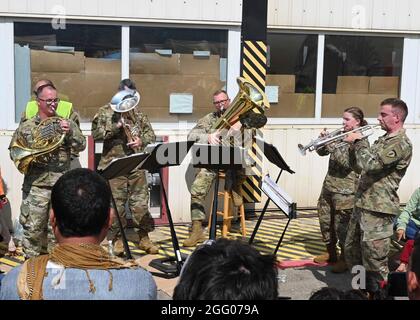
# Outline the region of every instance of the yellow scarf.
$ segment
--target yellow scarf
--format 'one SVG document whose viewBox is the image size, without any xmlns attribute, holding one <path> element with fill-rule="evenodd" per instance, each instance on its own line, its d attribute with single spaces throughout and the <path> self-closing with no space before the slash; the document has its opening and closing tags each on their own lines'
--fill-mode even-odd
<svg viewBox="0 0 420 320">
<path fill-rule="evenodd" d="M 49 260 L 61 265 L 66 268 L 72 268 L 81 269 L 85 271 L 89 282 L 90 290 L 93 294 L 96 290 L 87 270 L 92 269 L 107 270 L 110 276 L 108 291 L 111 291 L 113 286 L 113 279 L 112 274 L 108 269 L 138 268 L 140 265 L 133 260 L 124 260 L 120 258 L 111 257 L 100 245 L 90 244 L 60 244 L 55 247 L 49 255 L 44 255 L 30 258 L 23 264 L 17 280 L 18 294 L 22 300 L 43 300 L 43 295 L 42 290 L 43 280 L 46 274 L 46 267 Z"/>
</svg>

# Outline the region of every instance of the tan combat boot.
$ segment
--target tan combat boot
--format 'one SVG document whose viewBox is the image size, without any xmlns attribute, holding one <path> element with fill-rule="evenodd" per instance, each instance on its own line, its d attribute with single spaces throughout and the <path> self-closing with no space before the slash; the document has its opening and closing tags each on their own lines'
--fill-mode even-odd
<svg viewBox="0 0 420 320">
<path fill-rule="evenodd" d="M 159 246 L 153 243 L 150 239 L 147 233 L 143 234 L 139 234 L 139 248 L 142 250 L 146 251 L 146 253 L 151 254 L 158 254 L 159 252 Z"/>
<path fill-rule="evenodd" d="M 123 243 L 121 239 L 117 239 L 113 244 L 113 252 L 115 256 L 119 256 L 119 257 L 123 256 L 125 252 Z"/>
<path fill-rule="evenodd" d="M 328 244 L 327 245 L 327 252 L 317 256 L 313 259 L 314 262 L 319 263 L 324 263 L 328 262 L 333 263 L 337 262 L 337 252 L 335 246 L 336 245 Z"/>
<path fill-rule="evenodd" d="M 341 253 L 338 261 L 332 266 L 331 271 L 334 273 L 342 273 L 348 270 L 348 267 L 345 260 L 344 253 L 344 251 L 345 250 L 341 249 Z"/>
<path fill-rule="evenodd" d="M 205 236 L 203 232 L 202 224 L 202 220 L 193 220 L 192 223 L 192 230 L 190 236 L 189 234 L 189 238 L 184 241 L 183 246 L 186 247 L 191 247 L 196 246 L 196 244 L 205 240 Z"/>
</svg>

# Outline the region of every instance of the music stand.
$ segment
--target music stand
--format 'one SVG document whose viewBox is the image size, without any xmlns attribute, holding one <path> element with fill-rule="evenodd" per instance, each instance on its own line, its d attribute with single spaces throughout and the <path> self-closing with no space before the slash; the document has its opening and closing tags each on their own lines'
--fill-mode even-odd
<svg viewBox="0 0 420 320">
<path fill-rule="evenodd" d="M 150 155 L 138 168 L 154 172 L 158 171 L 160 179 L 160 181 L 163 181 L 161 174 L 161 168 L 180 165 L 191 147 L 194 143 L 194 141 L 184 141 L 180 142 L 168 143 L 161 144 L 154 148 Z M 173 222 L 165 188 L 163 184 L 161 185 L 169 223 L 175 258 L 171 257 L 154 259 L 148 264 L 163 273 L 152 272 L 153 275 L 163 277 L 167 279 L 177 277 L 180 273 L 183 263 L 186 259 L 187 255 L 181 253 Z"/>
<path fill-rule="evenodd" d="M 260 140 L 259 143 L 263 142 L 264 147 L 263 148 L 264 154 L 267 159 L 281 169 L 274 184 L 277 184 L 283 171 L 286 171 L 292 174 L 296 173 L 292 170 L 290 168 L 280 154 L 276 147 L 271 144 L 269 144 L 257 137 L 257 140 Z M 256 234 L 259 228 L 267 209 L 271 199 L 269 196 L 265 204 L 255 227 L 251 236 L 249 240 L 249 244 L 252 244 Z M 296 213 L 291 215 L 285 214 L 290 218 L 284 230 L 279 242 L 278 246 L 276 248 L 275 255 L 280 245 L 289 223 L 291 219 L 296 217 Z M 296 203 L 295 205 L 295 212 L 296 210 Z"/>
<path fill-rule="evenodd" d="M 103 169 L 98 171 L 107 181 L 110 188 L 109 180 L 113 179 L 120 176 L 126 175 L 137 167 L 143 161 L 151 154 L 147 153 L 137 153 L 126 157 L 118 158 L 113 160 Z M 124 229 L 115 202 L 113 195 L 111 194 L 112 203 L 116 212 L 117 220 L 120 228 L 123 244 L 127 259 L 132 259 L 132 257 L 128 244 Z"/>
<path fill-rule="evenodd" d="M 213 199 L 212 213 L 211 218 L 211 224 L 209 232 L 209 239 L 214 240 L 216 239 L 216 230 L 217 216 L 218 200 L 219 178 L 219 171 L 226 170 L 239 170 L 243 168 L 245 153 L 245 149 L 241 147 L 226 146 L 220 145 L 199 144 L 195 144 L 192 149 L 193 155 L 193 166 L 197 168 L 205 168 L 211 170 L 216 171 Z"/>
</svg>

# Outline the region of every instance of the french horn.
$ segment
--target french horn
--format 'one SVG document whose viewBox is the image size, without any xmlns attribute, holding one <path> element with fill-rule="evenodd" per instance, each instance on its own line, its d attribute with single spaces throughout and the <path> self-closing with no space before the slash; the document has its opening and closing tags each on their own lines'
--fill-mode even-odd
<svg viewBox="0 0 420 320">
<path fill-rule="evenodd" d="M 61 145 L 65 137 L 65 132 L 62 131 L 60 124 L 62 118 L 56 116 L 52 117 L 49 117 L 40 122 L 37 127 L 33 128 L 32 135 L 33 141 L 29 146 L 18 138 L 10 145 L 10 157 L 19 171 L 26 175 L 32 162 L 37 162 L 43 157 L 45 161 L 51 153 Z"/>
</svg>

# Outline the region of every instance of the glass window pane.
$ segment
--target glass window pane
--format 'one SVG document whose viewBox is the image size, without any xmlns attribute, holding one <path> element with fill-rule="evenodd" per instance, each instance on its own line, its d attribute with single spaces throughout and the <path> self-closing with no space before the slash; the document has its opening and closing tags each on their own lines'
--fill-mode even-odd
<svg viewBox="0 0 420 320">
<path fill-rule="evenodd" d="M 16 93 L 16 122 L 19 122 L 21 114 L 24 110 L 27 102 L 33 97 L 32 88 L 39 79 L 49 79 L 54 83 L 61 99 L 72 102 L 75 110 L 80 114 L 82 121 L 90 121 L 100 106 L 106 105 L 117 89 L 121 76 L 121 28 L 117 26 L 109 26 L 66 24 L 66 29 L 55 29 L 48 23 L 24 23 L 18 22 L 14 24 L 15 42 L 15 55 L 16 77 L 15 81 Z"/>
<path fill-rule="evenodd" d="M 322 117 L 341 117 L 343 110 L 348 107 L 353 106 L 360 107 L 364 112 L 366 117 L 377 117 L 379 103 L 388 97 L 399 97 L 403 49 L 403 38 L 359 36 L 334 36 L 325 36 Z"/>
<path fill-rule="evenodd" d="M 289 117 L 296 118 L 301 117 L 306 118 L 314 117 L 315 111 L 315 97 L 318 35 L 284 34 L 268 33 L 267 40 L 269 51 L 268 67 L 266 80 L 267 90 L 272 90 L 267 94 L 272 96 L 271 107 L 266 113 L 268 117 Z M 278 95 L 278 102 L 275 102 L 275 95 Z"/>
<path fill-rule="evenodd" d="M 130 27 L 130 78 L 134 80 L 141 95 L 141 108 L 148 116 L 151 121 L 167 122 L 194 121 L 214 110 L 212 103 L 212 93 L 225 87 L 226 83 L 227 59 L 227 31 L 221 30 L 151 27 Z"/>
</svg>

